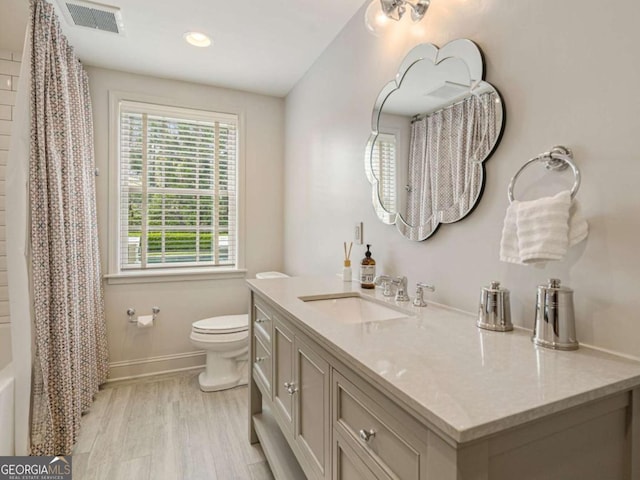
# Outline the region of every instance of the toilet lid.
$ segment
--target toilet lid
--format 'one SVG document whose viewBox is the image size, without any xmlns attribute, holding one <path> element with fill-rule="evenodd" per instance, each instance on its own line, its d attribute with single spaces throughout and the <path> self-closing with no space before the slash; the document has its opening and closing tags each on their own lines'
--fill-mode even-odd
<svg viewBox="0 0 640 480">
<path fill-rule="evenodd" d="M 240 315 L 236 315 L 220 316 L 208 318 L 197 321 L 192 324 L 192 328 L 194 332 L 208 334 L 220 334 L 241 332 L 248 330 L 248 314 L 242 314 Z"/>
</svg>

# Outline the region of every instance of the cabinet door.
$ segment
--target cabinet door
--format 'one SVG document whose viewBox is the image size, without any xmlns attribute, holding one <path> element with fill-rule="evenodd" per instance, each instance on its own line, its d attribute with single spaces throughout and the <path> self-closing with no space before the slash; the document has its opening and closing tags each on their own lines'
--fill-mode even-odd
<svg viewBox="0 0 640 480">
<path fill-rule="evenodd" d="M 305 462 L 312 471 L 306 474 L 311 478 L 330 478 L 330 449 L 329 436 L 331 421 L 329 416 L 330 392 L 329 364 L 297 335 L 295 341 L 295 406 L 294 410 L 295 422 L 294 436 L 296 441 L 307 461 Z"/>
<path fill-rule="evenodd" d="M 294 375 L 293 362 L 294 356 L 293 333 L 276 317 L 274 317 L 273 340 L 273 350 L 272 354 L 274 359 L 273 383 L 272 388 L 273 392 L 274 412 L 283 430 L 291 432 L 293 423 L 293 394 Z"/>
</svg>

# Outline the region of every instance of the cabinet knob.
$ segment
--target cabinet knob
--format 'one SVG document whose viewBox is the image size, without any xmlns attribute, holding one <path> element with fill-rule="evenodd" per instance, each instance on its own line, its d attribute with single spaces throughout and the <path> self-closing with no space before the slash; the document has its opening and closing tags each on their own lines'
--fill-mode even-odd
<svg viewBox="0 0 640 480">
<path fill-rule="evenodd" d="M 256 357 L 255 361 L 256 363 L 260 363 L 264 361 L 267 358 L 265 357 Z"/>
<path fill-rule="evenodd" d="M 361 429 L 359 432 L 359 438 L 365 442 L 369 442 L 374 436 L 375 438 L 376 432 L 372 429 L 368 430 Z"/>
<path fill-rule="evenodd" d="M 294 382 L 286 382 L 285 381 L 284 386 L 287 390 L 290 396 L 291 395 L 295 394 L 298 390 L 298 388 L 296 388 Z"/>
</svg>

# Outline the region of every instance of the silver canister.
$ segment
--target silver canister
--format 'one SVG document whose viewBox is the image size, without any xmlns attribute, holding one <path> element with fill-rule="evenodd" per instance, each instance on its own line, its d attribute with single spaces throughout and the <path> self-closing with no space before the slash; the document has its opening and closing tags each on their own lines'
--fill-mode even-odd
<svg viewBox="0 0 640 480">
<path fill-rule="evenodd" d="M 483 287 L 481 291 L 477 324 L 479 328 L 495 331 L 509 331 L 513 330 L 513 325 L 511 321 L 509 290 L 500 287 L 500 283 L 496 281 L 492 281 L 489 287 Z"/>
<path fill-rule="evenodd" d="M 534 329 L 532 340 L 534 344 L 542 347 L 559 350 L 577 350 L 579 346 L 576 336 L 573 297 L 573 290 L 560 285 L 560 279 L 549 279 L 548 284 L 538 286 L 537 291 L 536 308 Z"/>
</svg>

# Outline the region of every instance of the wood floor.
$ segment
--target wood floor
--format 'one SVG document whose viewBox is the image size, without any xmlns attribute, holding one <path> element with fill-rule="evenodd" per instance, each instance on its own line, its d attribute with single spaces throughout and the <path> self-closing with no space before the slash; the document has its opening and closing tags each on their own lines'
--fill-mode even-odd
<svg viewBox="0 0 640 480">
<path fill-rule="evenodd" d="M 267 480 L 273 477 L 260 447 L 249 445 L 247 438 L 247 386 L 219 392 L 203 393 L 198 386 L 197 375 L 199 371 L 189 372 L 108 384 L 98 393 L 91 411 L 83 417 L 80 437 L 73 451 L 73 480 L 197 480 L 202 479 L 235 480 Z"/>
</svg>

